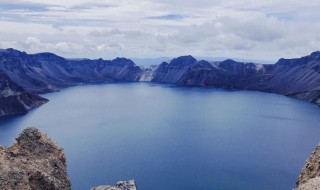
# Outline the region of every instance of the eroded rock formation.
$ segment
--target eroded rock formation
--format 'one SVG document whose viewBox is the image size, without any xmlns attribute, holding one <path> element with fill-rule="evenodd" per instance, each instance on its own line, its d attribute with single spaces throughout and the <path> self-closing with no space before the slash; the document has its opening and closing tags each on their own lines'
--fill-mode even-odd
<svg viewBox="0 0 320 190">
<path fill-rule="evenodd" d="M 298 179 L 296 183 L 297 187 L 296 190 L 316 190 L 320 189 L 320 145 L 318 145 L 314 152 L 311 155 L 306 162 L 305 166 L 304 166 Z"/>
<path fill-rule="evenodd" d="M 66 170 L 66 159 L 63 150 L 49 138 L 38 130 L 34 128 L 26 128 L 20 135 L 12 146 L 7 148 L 0 146 L 0 189 L 7 190 L 70 190 L 71 188 L 70 182 Z"/>
</svg>

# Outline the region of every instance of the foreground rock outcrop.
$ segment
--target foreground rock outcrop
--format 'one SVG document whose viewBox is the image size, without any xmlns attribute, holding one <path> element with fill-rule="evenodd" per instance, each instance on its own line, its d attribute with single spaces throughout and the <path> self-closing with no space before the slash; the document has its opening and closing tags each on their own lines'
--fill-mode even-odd
<svg viewBox="0 0 320 190">
<path fill-rule="evenodd" d="M 66 168 L 66 158 L 63 150 L 46 135 L 42 133 L 36 128 L 26 128 L 19 136 L 11 147 L 4 147 L 0 146 L 0 189 L 3 190 L 71 190 L 71 185 Z M 114 187 L 110 186 L 101 186 L 91 189 L 94 190 L 137 190 L 134 180 L 130 180 L 128 181 L 120 181 Z"/>
<path fill-rule="evenodd" d="M 304 166 L 298 179 L 296 183 L 297 187 L 296 190 L 316 190 L 320 189 L 320 145 L 318 145 L 314 152 L 313 152 L 309 158 L 306 162 L 305 166 Z"/>
<path fill-rule="evenodd" d="M 89 189 L 92 190 L 137 190 L 137 188 L 134 180 L 130 180 L 128 181 L 121 181 L 117 182 L 116 186 L 101 186 Z"/>
<path fill-rule="evenodd" d="M 67 174 L 66 165 L 66 158 L 63 149 L 56 144 L 46 135 L 42 133 L 36 128 L 26 128 L 19 136 L 11 147 L 4 147 L 0 146 L 0 189 L 9 190 L 70 190 L 71 186 L 69 178 Z M 307 161 L 300 174 L 296 183 L 296 190 L 316 190 L 320 189 L 320 146 L 319 144 Z M 120 181 L 114 186 L 105 185 L 92 188 L 89 190 L 137 190 L 137 188 L 134 180 L 130 180 L 128 181 Z"/>
<path fill-rule="evenodd" d="M 70 190 L 71 186 L 66 169 L 66 159 L 63 150 L 49 138 L 38 130 L 34 128 L 26 128 L 20 135 L 12 146 L 7 148 L 0 146 L 0 189 L 13 190 Z"/>
</svg>

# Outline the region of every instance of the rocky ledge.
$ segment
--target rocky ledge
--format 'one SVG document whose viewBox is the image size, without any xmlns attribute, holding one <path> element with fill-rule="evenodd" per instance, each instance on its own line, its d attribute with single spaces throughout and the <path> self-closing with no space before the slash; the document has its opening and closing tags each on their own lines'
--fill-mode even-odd
<svg viewBox="0 0 320 190">
<path fill-rule="evenodd" d="M 137 188 L 134 180 L 131 180 L 127 181 L 121 181 L 117 182 L 116 186 L 101 186 L 90 189 L 91 190 L 137 190 Z"/>
<path fill-rule="evenodd" d="M 11 147 L 4 147 L 0 146 L 0 189 L 7 190 L 71 190 L 71 185 L 66 168 L 66 158 L 63 150 L 46 135 L 42 133 L 36 128 L 26 128 L 19 136 Z M 117 183 L 115 187 L 109 186 L 101 186 L 91 189 L 96 190 L 137 190 L 134 180 L 129 181 L 121 181 Z"/>
<path fill-rule="evenodd" d="M 309 158 L 306 162 L 305 166 L 304 166 L 298 179 L 296 183 L 297 187 L 296 190 L 316 190 L 320 189 L 320 145 L 318 145 L 314 152 L 313 152 Z"/>
</svg>

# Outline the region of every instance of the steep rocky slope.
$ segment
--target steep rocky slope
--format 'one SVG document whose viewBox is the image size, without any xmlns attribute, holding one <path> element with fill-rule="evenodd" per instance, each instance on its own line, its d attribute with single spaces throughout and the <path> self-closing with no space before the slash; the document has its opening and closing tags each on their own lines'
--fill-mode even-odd
<svg viewBox="0 0 320 190">
<path fill-rule="evenodd" d="M 149 68 L 141 68 L 135 65 L 131 60 L 123 58 L 118 58 L 110 61 L 101 59 L 94 60 L 84 59 L 71 60 L 63 58 L 51 53 L 28 54 L 14 49 L 0 50 L 0 69 L 16 83 L 28 91 L 38 93 L 43 93 L 57 90 L 66 87 L 91 82 L 120 81 L 147 81 L 169 83 L 191 86 L 219 87 L 226 88 L 256 90 L 277 93 L 289 96 L 292 96 L 320 104 L 320 52 L 315 52 L 308 56 L 294 59 L 280 59 L 276 64 L 270 65 L 266 64 L 244 63 L 231 60 L 227 60 L 220 62 L 215 62 L 199 61 L 191 56 L 184 56 L 173 59 L 170 63 L 164 62 L 157 66 L 153 66 Z"/>
<path fill-rule="evenodd" d="M 173 59 L 170 63 L 163 62 L 159 65 L 148 68 L 142 68 L 134 64 L 131 60 L 124 58 L 117 58 L 113 60 L 66 59 L 51 53 L 28 54 L 14 49 L 7 49 L 5 50 L 0 50 L 0 68 L 3 72 L 2 74 L 27 91 L 33 93 L 45 93 L 55 91 L 66 87 L 93 82 L 120 81 L 147 81 L 165 83 L 169 83 L 186 86 L 193 86 L 214 87 L 232 89 L 255 90 L 259 91 L 276 93 L 301 99 L 315 103 L 320 105 L 320 52 L 315 52 L 310 55 L 301 58 L 291 59 L 280 59 L 276 64 L 270 65 L 265 64 L 245 63 L 228 60 L 217 62 L 199 61 L 191 56 L 184 56 Z M 2 105 L 2 109 L 10 110 L 17 109 L 20 99 L 30 103 L 25 104 L 26 110 L 42 104 L 31 100 L 37 98 L 29 93 L 25 93 L 18 101 L 6 99 Z M 1 94 L 8 94 L 7 90 Z"/>
<path fill-rule="evenodd" d="M 320 189 L 320 145 L 318 145 L 314 152 L 313 152 L 309 158 L 306 162 L 305 166 L 304 166 L 298 179 L 296 183 L 297 187 L 296 190 L 315 190 Z"/>
<path fill-rule="evenodd" d="M 216 62 L 198 61 L 191 56 L 185 56 L 177 58 L 168 63 L 165 62 L 159 65 L 154 71 L 149 80 L 155 82 L 170 83 L 188 86 L 194 86 L 215 87 L 233 89 L 256 90 L 260 91 L 276 93 L 288 96 L 291 96 L 312 102 L 320 105 L 320 52 L 315 52 L 308 56 L 296 59 L 280 59 L 276 64 L 272 65 L 249 63 L 243 63 L 230 60 L 226 60 L 222 62 Z"/>
<path fill-rule="evenodd" d="M 291 96 L 295 97 L 316 103 L 320 105 L 320 52 L 315 52 L 311 54 L 311 55 L 296 59 L 280 59 L 275 65 L 273 76 L 270 81 L 268 85 L 272 90 L 273 92 L 277 93 Z"/>
<path fill-rule="evenodd" d="M 5 116 L 17 114 L 22 114 L 26 113 L 29 109 L 35 108 L 49 101 L 37 95 L 31 94 L 27 92 L 21 87 L 15 83 L 0 70 L 0 117 Z"/>
<path fill-rule="evenodd" d="M 49 138 L 34 128 L 26 128 L 20 135 L 12 146 L 7 148 L 0 146 L 0 189 L 13 190 L 67 190 L 71 189 L 70 181 L 69 180 L 66 169 L 66 159 L 63 150 Z"/>
<path fill-rule="evenodd" d="M 59 90 L 59 89 L 84 83 L 93 82 L 118 81 L 138 81 L 143 71 L 130 60 L 125 58 L 117 58 L 113 60 L 107 60 L 99 59 L 95 60 L 83 59 L 66 59 L 51 53 L 27 54 L 27 53 L 12 49 L 0 50 L 0 69 L 4 72 L 15 82 L 30 92 L 39 93 L 44 93 Z"/>
</svg>

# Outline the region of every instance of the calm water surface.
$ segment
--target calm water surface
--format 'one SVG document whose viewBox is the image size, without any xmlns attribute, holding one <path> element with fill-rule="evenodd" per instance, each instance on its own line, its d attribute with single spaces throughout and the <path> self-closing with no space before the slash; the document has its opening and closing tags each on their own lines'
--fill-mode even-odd
<svg viewBox="0 0 320 190">
<path fill-rule="evenodd" d="M 305 161 L 320 140 L 320 109 L 312 104 L 278 95 L 257 92 L 239 91 L 227 91 L 214 89 L 194 88 L 187 88 L 146 83 L 127 83 L 119 84 L 88 85 L 70 88 L 57 93 L 44 95 L 50 102 L 24 116 L 14 117 L 0 120 L 0 144 L 11 145 L 18 134 L 26 127 L 33 126 L 48 134 L 55 141 L 63 147 L 67 156 L 68 171 L 72 182 L 73 190 L 87 190 L 91 187 L 103 184 L 113 184 L 117 181 L 122 180 L 135 179 L 140 190 L 211 190 L 218 189 L 229 190 L 233 189 L 244 190 L 256 189 L 263 190 L 289 190 L 293 188 L 297 177 Z"/>
</svg>

